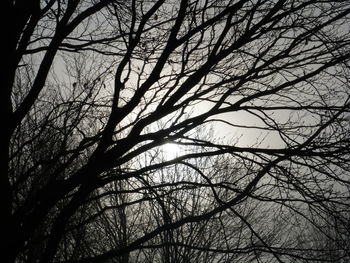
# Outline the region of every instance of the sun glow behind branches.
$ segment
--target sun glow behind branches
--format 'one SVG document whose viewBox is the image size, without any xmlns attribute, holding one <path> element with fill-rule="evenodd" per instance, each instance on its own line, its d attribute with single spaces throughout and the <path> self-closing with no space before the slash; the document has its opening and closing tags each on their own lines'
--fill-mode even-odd
<svg viewBox="0 0 350 263">
<path fill-rule="evenodd" d="M 167 143 L 163 145 L 162 146 L 162 150 L 165 160 L 170 160 L 174 159 L 178 157 L 183 153 L 183 149 L 180 148 L 182 147 L 177 144 L 173 143 Z"/>
</svg>

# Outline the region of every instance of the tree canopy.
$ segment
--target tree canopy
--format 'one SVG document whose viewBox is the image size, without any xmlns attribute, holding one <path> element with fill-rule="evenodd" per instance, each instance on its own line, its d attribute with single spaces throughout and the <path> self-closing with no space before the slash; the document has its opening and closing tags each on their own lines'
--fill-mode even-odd
<svg viewBox="0 0 350 263">
<path fill-rule="evenodd" d="M 3 253 L 5 262 L 276 262 L 343 262 L 350 259 L 350 146 L 350 90 L 349 86 L 350 32 L 350 4 L 348 0 L 331 1 L 299 0 L 128 0 L 6 0 L 1 3 L 4 57 L 1 61 L 1 112 L 4 117 L 1 135 L 0 171 L 1 175 L 0 192 Z"/>
</svg>

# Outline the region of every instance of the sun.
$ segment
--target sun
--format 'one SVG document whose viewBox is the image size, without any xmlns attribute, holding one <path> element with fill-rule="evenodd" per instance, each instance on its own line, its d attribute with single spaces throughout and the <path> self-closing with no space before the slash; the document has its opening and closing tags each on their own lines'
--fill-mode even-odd
<svg viewBox="0 0 350 263">
<path fill-rule="evenodd" d="M 180 156 L 181 150 L 180 146 L 178 144 L 172 143 L 167 143 L 162 146 L 163 153 L 166 160 L 171 160 Z"/>
</svg>

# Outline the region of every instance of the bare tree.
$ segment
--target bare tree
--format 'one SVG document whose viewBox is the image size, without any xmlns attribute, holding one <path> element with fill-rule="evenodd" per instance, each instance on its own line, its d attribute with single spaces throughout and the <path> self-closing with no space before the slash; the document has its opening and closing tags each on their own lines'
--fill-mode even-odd
<svg viewBox="0 0 350 263">
<path fill-rule="evenodd" d="M 306 248 L 296 241 L 299 221 L 320 228 L 325 220 L 313 220 L 333 213 L 345 219 L 349 212 L 349 75 L 350 1 L 310 1 L 286 0 L 272 1 L 190 0 L 174 1 L 62 0 L 30 1 L 18 0 L 1 2 L 1 11 L 10 19 L 2 22 L 5 42 L 4 57 L 1 61 L 1 109 L 3 120 L 0 157 L 1 189 L 3 258 L 7 262 L 100 262 L 104 261 L 129 262 L 131 257 L 141 261 L 188 262 L 192 256 L 198 261 L 228 262 L 233 260 L 284 262 L 290 260 L 304 262 L 323 259 L 313 252 L 312 241 Z M 337 228 L 342 236 L 348 228 L 348 222 L 337 220 Z M 178 149 L 168 156 L 162 152 L 170 145 L 177 145 Z M 213 135 L 208 136 L 209 127 L 214 127 Z"/>
</svg>

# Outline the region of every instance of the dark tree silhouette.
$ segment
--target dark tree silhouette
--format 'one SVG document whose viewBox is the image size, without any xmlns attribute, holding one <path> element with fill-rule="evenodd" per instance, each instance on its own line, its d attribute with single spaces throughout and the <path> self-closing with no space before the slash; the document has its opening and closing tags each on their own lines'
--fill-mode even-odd
<svg viewBox="0 0 350 263">
<path fill-rule="evenodd" d="M 349 238 L 349 148 L 349 112 L 350 4 L 348 0 L 331 1 L 299 0 L 181 0 L 120 1 L 116 0 L 7 0 L 1 2 L 3 43 L 1 65 L 1 110 L 2 116 L 0 166 L 1 175 L 0 190 L 2 236 L 2 260 L 8 262 L 300 262 L 345 260 L 349 259 L 349 247 L 344 240 Z M 333 240 L 330 257 L 330 247 L 320 245 L 319 240 Z"/>
</svg>

